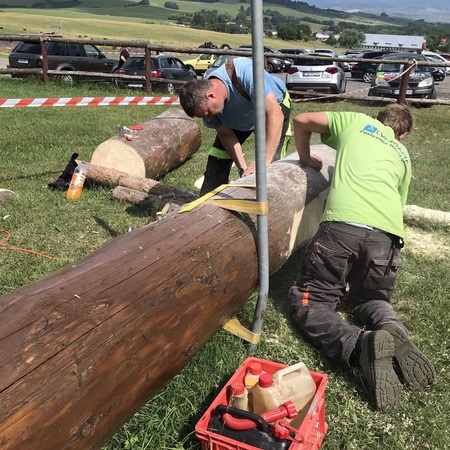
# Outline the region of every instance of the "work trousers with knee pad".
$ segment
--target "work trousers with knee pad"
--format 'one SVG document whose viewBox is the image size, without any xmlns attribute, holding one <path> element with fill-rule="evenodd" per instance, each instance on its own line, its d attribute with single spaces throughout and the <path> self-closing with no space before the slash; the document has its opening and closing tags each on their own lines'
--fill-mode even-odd
<svg viewBox="0 0 450 450">
<path fill-rule="evenodd" d="M 395 322 L 404 328 L 394 313 L 391 301 L 397 270 L 402 264 L 400 257 L 400 250 L 403 245 L 401 238 L 378 230 L 371 230 L 341 222 L 323 222 L 307 247 L 305 262 L 299 281 L 289 289 L 289 297 L 293 319 L 306 339 L 321 350 L 332 359 L 339 360 L 347 366 L 351 365 L 351 356 L 363 327 L 376 331 L 382 324 Z M 346 308 L 361 326 L 357 326 L 349 323 L 336 313 L 336 308 L 344 301 Z"/>
</svg>

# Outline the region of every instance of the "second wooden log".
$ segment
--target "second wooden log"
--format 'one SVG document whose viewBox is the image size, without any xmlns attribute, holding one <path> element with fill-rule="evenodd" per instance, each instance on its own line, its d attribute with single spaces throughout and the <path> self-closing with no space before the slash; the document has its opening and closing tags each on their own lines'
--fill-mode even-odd
<svg viewBox="0 0 450 450">
<path fill-rule="evenodd" d="M 132 133 L 130 140 L 119 134 L 100 144 L 93 153 L 90 163 L 119 170 L 138 177 L 156 179 L 164 175 L 174 168 L 180 165 L 193 155 L 199 148 L 201 144 L 201 133 L 197 122 L 185 114 L 183 110 L 176 108 L 171 108 L 160 115 L 152 118 L 142 124 L 142 129 Z"/>
</svg>

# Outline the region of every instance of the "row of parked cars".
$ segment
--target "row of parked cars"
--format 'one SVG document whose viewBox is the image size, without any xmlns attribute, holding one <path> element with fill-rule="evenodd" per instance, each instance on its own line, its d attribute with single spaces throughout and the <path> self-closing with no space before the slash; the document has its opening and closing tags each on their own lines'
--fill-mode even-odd
<svg viewBox="0 0 450 450">
<path fill-rule="evenodd" d="M 391 62 L 397 60 L 430 61 L 434 54 L 379 51 L 372 50 L 359 53 L 347 50 L 339 55 L 331 49 L 317 49 L 313 52 L 302 49 L 286 49 L 276 50 L 265 45 L 266 60 L 265 64 L 267 72 L 274 73 L 286 71 L 286 85 L 289 90 L 300 95 L 310 91 L 340 94 L 346 91 L 347 82 L 346 71 L 350 71 L 352 78 L 358 78 L 372 85 L 369 96 L 398 96 L 400 84 L 399 74 L 403 71 L 403 64 Z M 93 44 L 76 44 L 50 41 L 46 44 L 48 57 L 49 69 L 55 70 L 95 72 L 145 77 L 146 73 L 145 55 L 132 55 L 119 70 L 117 59 L 108 58 Z M 183 83 L 194 79 L 201 74 L 207 75 L 218 67 L 236 56 L 204 54 L 193 59 L 184 61 L 172 55 L 160 54 L 151 56 L 151 65 L 152 89 L 174 94 Z M 408 97 L 436 98 L 435 82 L 443 79 L 450 67 L 446 68 L 421 65 L 411 70 L 407 93 Z M 20 42 L 9 55 L 9 68 L 40 68 L 43 63 L 40 43 Z M 145 79 L 128 79 L 119 77 L 111 79 L 120 86 L 145 88 Z M 332 62 L 329 56 L 366 59 L 371 61 L 350 63 L 342 61 L 338 58 Z M 62 81 L 71 82 L 74 78 L 69 74 L 57 75 Z M 251 45 L 244 45 L 234 50 L 251 50 Z M 160 77 L 160 82 L 153 80 Z M 109 76 L 106 81 L 112 81 Z M 98 81 L 99 77 L 92 77 Z"/>
</svg>

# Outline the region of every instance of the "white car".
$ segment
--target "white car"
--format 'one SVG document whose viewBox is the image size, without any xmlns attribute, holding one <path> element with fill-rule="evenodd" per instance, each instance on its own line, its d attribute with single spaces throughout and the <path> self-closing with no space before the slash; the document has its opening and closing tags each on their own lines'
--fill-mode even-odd
<svg viewBox="0 0 450 450">
<path fill-rule="evenodd" d="M 286 77 L 286 84 L 288 91 L 295 92 L 315 91 L 336 94 L 344 93 L 346 90 L 347 79 L 342 65 L 339 61 L 332 61 L 320 59 L 314 59 L 309 57 L 314 57 L 321 58 L 329 56 L 328 54 L 318 53 L 309 53 L 304 59 L 298 58 L 295 64 L 288 69 Z"/>
</svg>

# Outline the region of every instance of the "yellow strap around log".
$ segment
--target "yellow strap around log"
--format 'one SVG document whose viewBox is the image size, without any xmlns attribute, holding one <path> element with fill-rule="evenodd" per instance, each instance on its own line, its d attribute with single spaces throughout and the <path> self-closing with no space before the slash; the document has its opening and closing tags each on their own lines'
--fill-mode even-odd
<svg viewBox="0 0 450 450">
<path fill-rule="evenodd" d="M 215 205 L 226 209 L 246 213 L 250 213 L 263 215 L 268 213 L 268 202 L 258 202 L 255 200 L 228 199 L 211 199 L 204 202 L 207 204 Z"/>
<path fill-rule="evenodd" d="M 254 333 L 246 328 L 241 324 L 237 318 L 232 318 L 222 327 L 227 331 L 250 343 L 255 344 L 259 343 L 261 333 Z"/>
<path fill-rule="evenodd" d="M 235 199 L 231 198 L 223 199 L 210 199 L 227 187 L 236 187 L 255 188 L 256 185 L 225 184 L 224 184 L 198 199 L 186 205 L 178 211 L 181 213 L 187 212 L 202 204 L 209 204 L 219 206 L 230 210 L 247 213 L 262 214 L 268 214 L 268 202 L 258 202 L 254 200 Z"/>
</svg>

